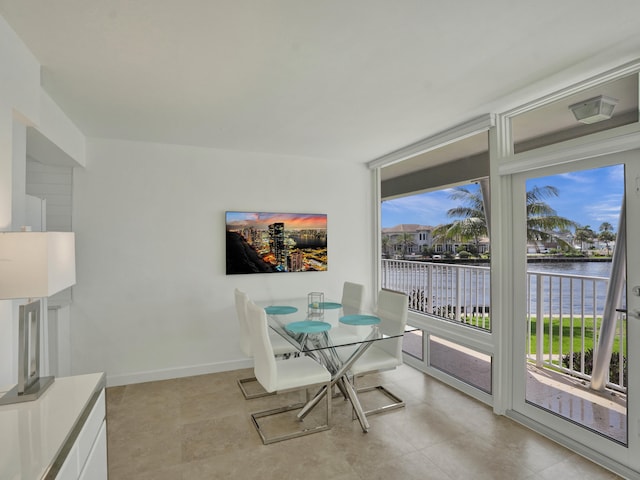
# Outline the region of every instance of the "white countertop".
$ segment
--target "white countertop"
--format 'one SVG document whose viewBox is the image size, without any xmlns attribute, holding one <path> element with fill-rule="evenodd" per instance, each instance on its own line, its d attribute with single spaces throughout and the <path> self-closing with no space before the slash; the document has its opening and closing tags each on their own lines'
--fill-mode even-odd
<svg viewBox="0 0 640 480">
<path fill-rule="evenodd" d="M 39 480 L 50 468 L 58 456 L 94 393 L 105 387 L 104 373 L 91 374 L 56 378 L 54 382 L 38 400 L 0 407 L 0 480 Z"/>
</svg>

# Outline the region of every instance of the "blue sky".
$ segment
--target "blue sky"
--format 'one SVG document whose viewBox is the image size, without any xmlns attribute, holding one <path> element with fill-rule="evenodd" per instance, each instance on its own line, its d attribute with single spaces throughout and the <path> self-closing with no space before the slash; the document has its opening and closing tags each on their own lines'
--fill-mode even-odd
<svg viewBox="0 0 640 480">
<path fill-rule="evenodd" d="M 535 186 L 542 187 L 549 185 L 554 186 L 559 190 L 559 196 L 550 198 L 546 202 L 560 215 L 576 222 L 582 226 L 589 225 L 596 233 L 603 222 L 610 222 L 616 232 L 618 225 L 618 218 L 624 190 L 624 172 L 622 164 L 614 166 L 531 179 L 527 181 L 527 191 Z M 449 199 L 450 188 L 386 201 L 382 205 L 382 227 L 387 228 L 403 223 L 413 223 L 434 226 L 452 221 L 445 212 L 459 204 Z M 480 188 L 475 184 L 471 184 L 466 187 L 472 190 Z"/>
</svg>

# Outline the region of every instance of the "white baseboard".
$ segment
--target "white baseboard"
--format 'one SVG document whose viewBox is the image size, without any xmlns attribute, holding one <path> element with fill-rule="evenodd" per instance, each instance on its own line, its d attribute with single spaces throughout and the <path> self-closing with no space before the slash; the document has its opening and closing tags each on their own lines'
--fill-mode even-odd
<svg viewBox="0 0 640 480">
<path fill-rule="evenodd" d="M 228 371 L 253 367 L 253 359 L 247 359 L 245 360 L 239 360 L 229 361 L 212 364 L 197 365 L 167 369 L 133 373 L 112 375 L 107 373 L 107 387 L 119 386 L 140 383 L 186 377 Z"/>
</svg>

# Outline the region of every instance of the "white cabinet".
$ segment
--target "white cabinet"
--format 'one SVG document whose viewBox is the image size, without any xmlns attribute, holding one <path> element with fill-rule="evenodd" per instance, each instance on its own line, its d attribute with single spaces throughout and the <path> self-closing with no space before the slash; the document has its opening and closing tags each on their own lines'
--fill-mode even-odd
<svg viewBox="0 0 640 480">
<path fill-rule="evenodd" d="M 99 394 L 98 398 L 90 413 L 86 418 L 83 425 L 77 425 L 80 429 L 79 433 L 74 441 L 62 466 L 58 472 L 52 471 L 46 478 L 54 478 L 58 480 L 75 480 L 79 479 L 94 480 L 107 480 L 107 475 L 106 412 L 105 393 L 103 389 Z"/>
<path fill-rule="evenodd" d="M 107 480 L 106 412 L 105 397 L 105 375 L 95 374 L 57 378 L 45 394 L 36 401 L 0 407 L 0 430 L 3 434 L 0 438 L 0 479 L 25 480 Z"/>
<path fill-rule="evenodd" d="M 90 451 L 79 477 L 80 480 L 92 480 L 107 479 L 107 447 L 106 426 L 106 422 L 102 422 L 100 429 L 91 450 Z"/>
<path fill-rule="evenodd" d="M 76 442 L 78 446 L 78 458 L 79 472 L 81 473 L 88 469 L 90 471 L 94 473 L 94 476 L 85 477 L 94 480 L 107 479 L 106 460 L 106 415 L 105 392 L 103 389 L 91 413 L 87 419 L 80 433 Z M 88 465 L 91 463 L 100 464 L 100 459 L 104 455 L 104 470 L 103 475 L 97 475 L 101 471 L 94 465 Z M 100 446 L 104 451 L 100 451 Z"/>
<path fill-rule="evenodd" d="M 56 476 L 56 480 L 76 480 L 78 477 L 78 450 L 77 445 L 74 445 L 70 451 L 62 466 L 58 472 Z"/>
</svg>

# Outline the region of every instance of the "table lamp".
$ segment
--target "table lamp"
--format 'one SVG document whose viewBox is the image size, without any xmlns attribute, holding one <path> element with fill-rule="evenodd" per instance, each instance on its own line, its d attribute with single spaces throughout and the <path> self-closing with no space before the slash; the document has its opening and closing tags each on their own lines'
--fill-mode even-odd
<svg viewBox="0 0 640 480">
<path fill-rule="evenodd" d="M 0 299 L 28 299 L 27 303 L 19 307 L 18 383 L 15 387 L 0 398 L 0 405 L 32 401 L 40 397 L 53 382 L 55 377 L 40 377 L 40 298 L 50 296 L 75 284 L 75 238 L 73 232 L 0 232 Z"/>
</svg>

